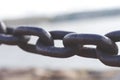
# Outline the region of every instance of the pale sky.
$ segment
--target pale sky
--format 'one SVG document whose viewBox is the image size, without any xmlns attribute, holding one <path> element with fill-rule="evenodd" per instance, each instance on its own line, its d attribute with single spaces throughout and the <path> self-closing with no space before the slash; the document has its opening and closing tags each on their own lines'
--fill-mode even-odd
<svg viewBox="0 0 120 80">
<path fill-rule="evenodd" d="M 37 14 L 44 15 L 52 15 L 59 14 L 67 12 L 67 13 L 70 12 L 79 11 L 92 10 L 97 9 L 112 8 L 119 8 L 120 6 L 120 0 L 0 0 L 0 17 L 1 19 L 6 18 L 12 18 L 24 16 L 35 15 L 39 15 Z"/>
</svg>

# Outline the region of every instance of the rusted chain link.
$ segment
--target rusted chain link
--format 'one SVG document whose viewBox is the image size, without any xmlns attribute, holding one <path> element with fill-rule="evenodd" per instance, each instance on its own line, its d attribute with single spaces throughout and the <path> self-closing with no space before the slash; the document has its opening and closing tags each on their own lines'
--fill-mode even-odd
<svg viewBox="0 0 120 80">
<path fill-rule="evenodd" d="M 93 58 L 98 59 L 102 62 L 107 65 L 112 66 L 120 67 L 120 57 L 118 54 L 118 48 L 115 42 L 118 42 L 120 39 L 120 31 L 116 31 L 108 33 L 107 34 L 103 36 L 104 35 L 92 34 L 78 34 L 74 32 L 62 31 L 50 31 L 48 32 L 41 28 L 22 26 L 20 26 L 15 29 L 7 27 L 1 22 L 0 25 L 0 44 L 12 45 L 16 45 L 25 51 L 29 52 L 46 56 L 61 58 L 65 58 L 70 57 L 76 55 L 89 58 Z M 54 40 L 56 40 L 57 39 L 62 40 L 63 42 L 64 47 L 55 47 L 54 44 Z M 30 36 L 37 36 L 38 38 L 36 44 L 31 44 L 27 42 L 30 40 Z M 84 45 L 95 45 L 96 47 L 97 48 L 88 47 L 84 47 Z"/>
</svg>

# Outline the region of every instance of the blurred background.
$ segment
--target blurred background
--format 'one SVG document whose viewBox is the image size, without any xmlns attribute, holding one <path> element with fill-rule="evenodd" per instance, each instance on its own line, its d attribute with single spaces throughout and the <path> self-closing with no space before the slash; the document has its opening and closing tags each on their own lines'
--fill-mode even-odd
<svg viewBox="0 0 120 80">
<path fill-rule="evenodd" d="M 17 28 L 18 27 L 22 25 L 36 27 L 41 27 L 47 31 L 56 30 L 60 30 L 71 31 L 79 33 L 87 33 L 98 34 L 103 35 L 109 32 L 117 30 L 120 30 L 120 1 L 118 0 L 58 0 L 7 0 L 0 0 L 0 20 L 5 22 L 5 24 L 9 27 Z M 58 58 L 46 57 L 47 56 L 38 55 L 26 52 L 20 49 L 19 47 L 15 46 L 1 45 L 0 48 L 0 80 L 53 80 L 85 80 L 119 80 L 120 72 L 120 68 L 107 66 L 103 64 L 97 59 L 86 58 L 78 56 L 74 56 L 69 58 L 62 59 Z M 62 41 L 58 40 L 60 41 L 55 41 L 55 46 L 60 47 L 62 47 Z M 35 44 L 37 39 L 37 37 L 33 36 L 29 43 Z M 117 44 L 119 45 L 119 41 Z"/>
</svg>

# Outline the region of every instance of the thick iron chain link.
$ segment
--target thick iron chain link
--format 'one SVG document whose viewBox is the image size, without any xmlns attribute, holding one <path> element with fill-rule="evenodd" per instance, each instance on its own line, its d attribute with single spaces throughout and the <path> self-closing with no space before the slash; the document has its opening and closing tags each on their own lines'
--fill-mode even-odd
<svg viewBox="0 0 120 80">
<path fill-rule="evenodd" d="M 120 57 L 118 54 L 118 48 L 115 42 L 118 42 L 120 39 L 120 31 L 116 31 L 108 33 L 103 36 L 104 35 L 92 34 L 78 34 L 74 32 L 62 31 L 50 31 L 48 32 L 41 28 L 34 27 L 20 26 L 15 29 L 7 27 L 1 21 L 0 26 L 0 44 L 12 45 L 16 45 L 25 51 L 29 52 L 46 56 L 61 58 L 65 58 L 70 57 L 76 55 L 89 58 L 93 58 L 98 59 L 102 62 L 107 65 L 112 66 L 120 67 Z M 37 41 L 35 45 L 33 44 L 28 43 L 29 39 L 30 41 L 30 36 L 38 36 L 39 39 Z M 63 42 L 64 47 L 55 47 L 54 44 L 54 40 L 56 40 L 57 39 L 62 40 Z M 88 47 L 84 47 L 84 45 L 96 45 L 96 48 Z"/>
</svg>

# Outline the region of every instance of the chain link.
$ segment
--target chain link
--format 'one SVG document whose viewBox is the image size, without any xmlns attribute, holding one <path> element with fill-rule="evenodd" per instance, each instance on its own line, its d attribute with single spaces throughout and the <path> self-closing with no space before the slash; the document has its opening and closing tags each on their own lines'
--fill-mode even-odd
<svg viewBox="0 0 120 80">
<path fill-rule="evenodd" d="M 50 32 L 43 30 L 45 29 L 34 27 L 20 26 L 15 29 L 7 27 L 1 21 L 0 26 L 0 44 L 13 45 L 17 45 L 17 46 L 25 51 L 29 52 L 46 56 L 54 57 L 59 58 L 65 58 L 70 57 L 76 55 L 88 58 L 100 59 L 99 60 L 106 65 L 111 66 L 120 67 L 120 57 L 118 54 L 118 48 L 115 42 L 116 42 L 120 41 L 120 31 L 116 31 L 108 33 L 107 34 L 103 36 L 104 35 L 92 34 L 79 34 L 74 32 L 64 31 L 48 31 Z M 54 40 L 62 40 L 63 42 L 64 47 L 55 47 L 54 44 Z M 31 36 L 36 36 L 38 37 L 38 41 L 37 39 L 36 44 L 32 44 L 28 43 L 31 38 L 29 37 Z M 89 47 L 85 47 L 85 45 L 94 45 L 97 47 L 95 48 Z"/>
</svg>

